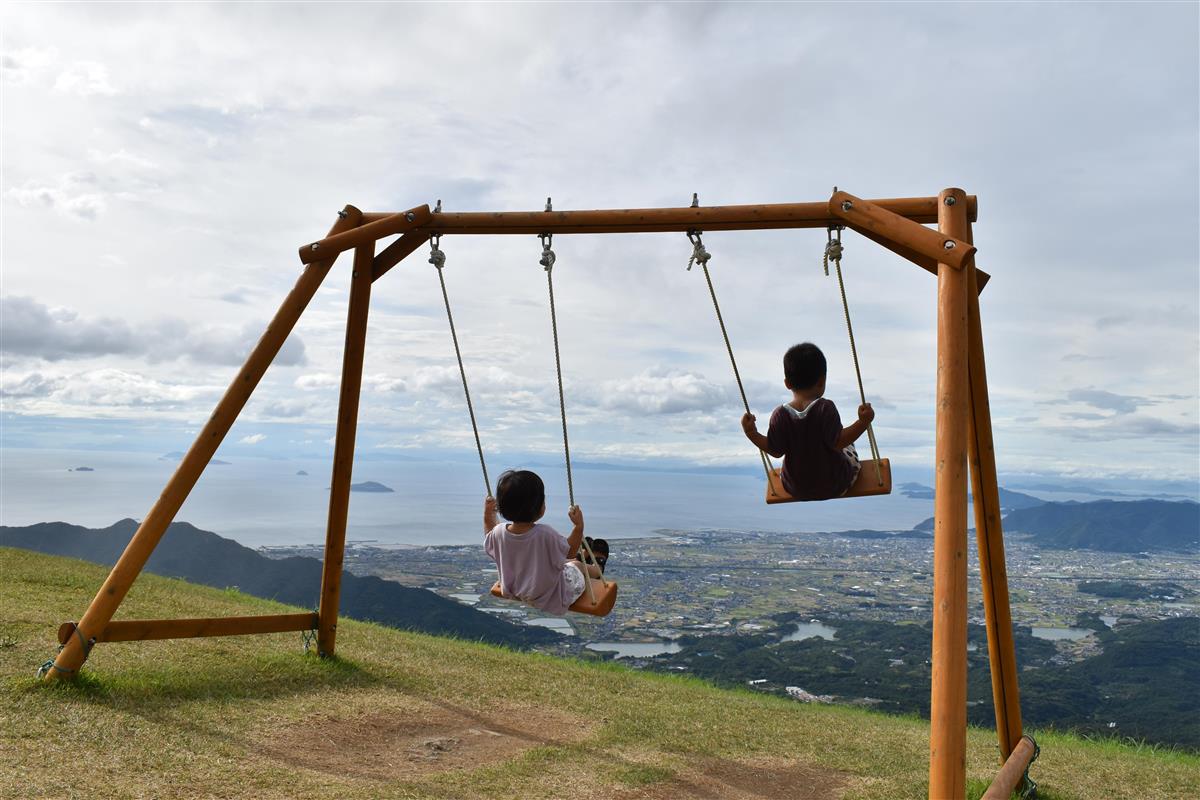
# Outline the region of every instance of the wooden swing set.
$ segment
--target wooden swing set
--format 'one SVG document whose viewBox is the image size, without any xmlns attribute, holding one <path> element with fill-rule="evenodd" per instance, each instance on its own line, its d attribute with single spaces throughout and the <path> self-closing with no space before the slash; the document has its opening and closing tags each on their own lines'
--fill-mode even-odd
<svg viewBox="0 0 1200 800">
<path fill-rule="evenodd" d="M 989 276 L 975 267 L 971 225 L 976 217 L 976 197 L 948 188 L 935 197 L 865 200 L 838 190 L 825 202 L 701 207 L 694 197 L 691 207 L 579 211 L 494 212 L 449 213 L 423 205 L 398 213 L 366 213 L 346 205 L 326 237 L 299 248 L 303 271 L 80 620 L 59 626 L 59 653 L 39 671 L 49 681 L 75 678 L 96 643 L 315 630 L 319 655 L 334 656 L 348 508 L 371 285 L 428 241 L 440 280 L 488 494 L 490 486 L 442 272 L 435 258 L 442 235 L 539 235 L 550 294 L 569 491 L 574 502 L 553 297 L 551 240 L 554 234 L 682 232 L 693 242 L 693 263 L 701 264 L 747 412 L 749 408 L 709 273 L 700 232 L 765 229 L 826 228 L 826 259 L 836 264 L 861 394 L 865 400 L 841 272 L 841 229 L 849 228 L 937 276 L 937 323 L 934 572 L 929 798 L 964 798 L 967 712 L 967 521 L 968 487 L 973 495 L 995 714 L 1002 767 L 984 798 L 1006 798 L 1020 784 L 1032 789 L 1027 772 L 1038 748 L 1023 732 L 978 297 Z M 319 609 L 313 613 L 206 619 L 113 620 L 115 612 L 340 253 L 354 250 L 332 470 L 325 554 Z M 847 496 L 886 494 L 891 487 L 890 466 L 880 456 L 871 432 L 872 455 Z M 607 613 L 616 597 L 616 583 L 600 580 L 589 583 L 580 609 L 586 613 Z M 767 503 L 790 502 L 765 454 L 761 454 L 767 479 Z M 400 234 L 377 254 L 377 241 Z"/>
</svg>

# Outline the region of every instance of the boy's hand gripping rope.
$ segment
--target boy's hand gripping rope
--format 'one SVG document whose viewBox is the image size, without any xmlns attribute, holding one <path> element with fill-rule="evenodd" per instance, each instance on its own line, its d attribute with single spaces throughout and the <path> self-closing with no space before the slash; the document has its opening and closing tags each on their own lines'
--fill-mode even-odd
<svg viewBox="0 0 1200 800">
<path fill-rule="evenodd" d="M 824 275 L 829 276 L 829 263 L 834 262 L 838 282 L 855 370 L 862 404 L 867 404 L 862 379 L 841 267 L 843 248 L 841 237 L 842 225 L 832 225 L 827 230 L 827 242 L 823 256 Z M 878 483 L 882 487 L 883 479 L 879 452 L 873 429 L 873 425 L 869 423 L 867 429 L 870 448 L 876 467 Z"/>
<path fill-rule="evenodd" d="M 721 313 L 708 267 L 711 255 L 704 247 L 700 231 L 695 230 L 687 232 L 687 237 L 694 247 L 687 268 L 689 272 L 695 264 L 701 265 L 727 351 L 731 362 L 741 398 L 747 414 L 751 413 L 729 337 Z M 760 458 L 771 494 L 776 496 L 770 463 L 766 453 L 759 449 Z M 697 204 L 694 196 L 693 205 Z"/>
</svg>

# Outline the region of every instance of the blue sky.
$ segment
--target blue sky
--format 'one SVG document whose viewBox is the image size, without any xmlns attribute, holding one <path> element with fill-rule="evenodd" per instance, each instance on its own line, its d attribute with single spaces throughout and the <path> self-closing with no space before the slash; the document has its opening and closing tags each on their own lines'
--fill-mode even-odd
<svg viewBox="0 0 1200 800">
<path fill-rule="evenodd" d="M 925 196 L 954 185 L 979 196 L 978 264 L 994 276 L 982 299 L 1000 471 L 1066 477 L 1198 480 L 1200 357 L 1198 7 L 1194 4 L 396 4 L 6 4 L 3 9 L 1 365 L 6 446 L 130 447 L 177 440 L 185 448 L 300 270 L 295 248 L 322 235 L 344 203 L 386 212 L 440 199 L 451 210 L 539 210 L 549 194 L 558 209 L 687 205 L 694 190 L 705 205 L 823 200 L 835 184 L 862 197 Z M 557 237 L 555 275 L 573 452 L 580 459 L 754 466 L 755 456 L 739 430 L 739 400 L 701 275 L 685 270 L 690 248 L 683 234 Z M 537 237 L 446 237 L 447 277 L 486 448 L 499 467 L 507 454 L 555 453 L 560 444 L 549 323 Z M 778 360 L 788 344 L 813 339 L 830 356 L 830 396 L 848 414 L 857 395 L 835 282 L 820 272 L 823 231 L 710 233 L 711 268 L 753 407 L 762 420 L 785 398 Z M 469 455 L 473 445 L 434 272 L 419 253 L 375 285 L 361 410 L 362 446 L 373 453 L 454 452 Z M 932 465 L 935 352 L 934 279 L 850 233 L 844 264 L 868 396 L 876 404 L 879 445 L 900 466 Z M 335 413 L 349 262 L 336 266 L 228 439 L 228 449 L 279 456 L 327 451 Z"/>
</svg>

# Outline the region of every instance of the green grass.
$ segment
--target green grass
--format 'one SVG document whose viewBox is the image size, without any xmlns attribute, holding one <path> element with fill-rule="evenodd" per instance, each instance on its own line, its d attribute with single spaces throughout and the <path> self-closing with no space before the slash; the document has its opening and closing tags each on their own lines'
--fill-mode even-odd
<svg viewBox="0 0 1200 800">
<path fill-rule="evenodd" d="M 765 774 L 800 764 L 824 773 L 839 772 L 842 797 L 855 799 L 925 797 L 929 725 L 920 719 L 891 717 L 851 708 L 807 705 L 744 691 L 722 690 L 696 680 L 408 633 L 348 620 L 339 623 L 338 660 L 303 655 L 298 634 L 98 645 L 75 684 L 42 684 L 33 677 L 37 666 L 54 652 L 57 625 L 80 614 L 107 574 L 103 567 L 0 547 L 0 797 L 254 797 L 551 798 L 592 788 L 622 797 L 661 796 L 666 785 L 708 764 L 744 763 Z M 1046 798 L 1192 798 L 1200 785 L 1200 758 L 1164 750 L 1034 731 L 1043 751 L 1032 772 Z M 533 730 L 531 746 L 497 757 L 413 773 L 401 752 L 387 749 L 394 725 L 431 725 L 444 718 Z M 120 618 L 207 616 L 284 612 L 287 606 L 143 574 L 121 608 Z M 978 798 L 997 770 L 993 732 L 973 729 L 968 732 L 968 795 Z M 344 758 L 333 768 L 321 759 Z"/>
</svg>

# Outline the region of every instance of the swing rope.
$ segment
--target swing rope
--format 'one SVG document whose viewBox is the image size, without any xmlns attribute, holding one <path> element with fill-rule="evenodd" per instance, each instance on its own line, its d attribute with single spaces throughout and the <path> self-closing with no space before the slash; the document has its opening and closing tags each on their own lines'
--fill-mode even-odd
<svg viewBox="0 0 1200 800">
<path fill-rule="evenodd" d="M 842 226 L 834 225 L 827 228 L 827 242 L 823 258 L 824 273 L 828 277 L 830 261 L 834 263 L 839 287 L 854 365 L 862 404 L 867 404 L 851 319 L 841 266 L 843 247 L 841 239 Z M 883 485 L 882 469 L 878 447 L 872 425 L 868 423 L 867 430 L 869 443 L 877 474 L 878 484 Z"/>
<path fill-rule="evenodd" d="M 492 497 L 492 491 L 487 471 L 478 428 L 466 376 L 444 277 L 443 271 L 446 259 L 445 253 L 439 247 L 441 235 L 437 234 L 430 237 L 431 247 L 431 254 L 428 261 L 435 266 L 440 284 L 465 396 L 478 453 L 485 486 L 486 496 Z"/>
<path fill-rule="evenodd" d="M 553 287 L 552 272 L 556 257 L 551 247 L 553 234 L 538 234 L 543 248 L 539 262 L 544 268 L 547 277 L 552 328 L 552 333 L 556 368 L 566 470 L 570 505 L 575 505 L 566 416 L 562 374 L 556 317 L 556 310 Z"/>
<path fill-rule="evenodd" d="M 542 253 L 539 263 L 543 266 L 547 279 L 552 328 L 552 333 L 557 379 L 568 490 L 570 507 L 575 506 L 565 406 L 565 402 L 556 316 L 556 307 L 553 288 L 552 272 L 556 257 L 551 247 L 553 234 L 546 233 L 538 235 L 542 245 Z M 591 603 L 595 604 L 596 600 L 590 576 L 584 571 L 585 588 Z M 590 563 L 598 563 L 586 538 L 583 538 L 582 544 Z"/>
<path fill-rule="evenodd" d="M 733 370 L 741 398 L 747 414 L 752 413 L 748 404 L 747 398 L 734 355 L 731 344 L 715 292 L 707 264 L 712 255 L 704 248 L 700 231 L 689 231 L 686 236 L 693 245 L 693 252 L 687 267 L 689 272 L 696 263 L 701 266 Z M 769 459 L 760 448 L 759 454 L 772 496 L 776 495 Z"/>
</svg>

